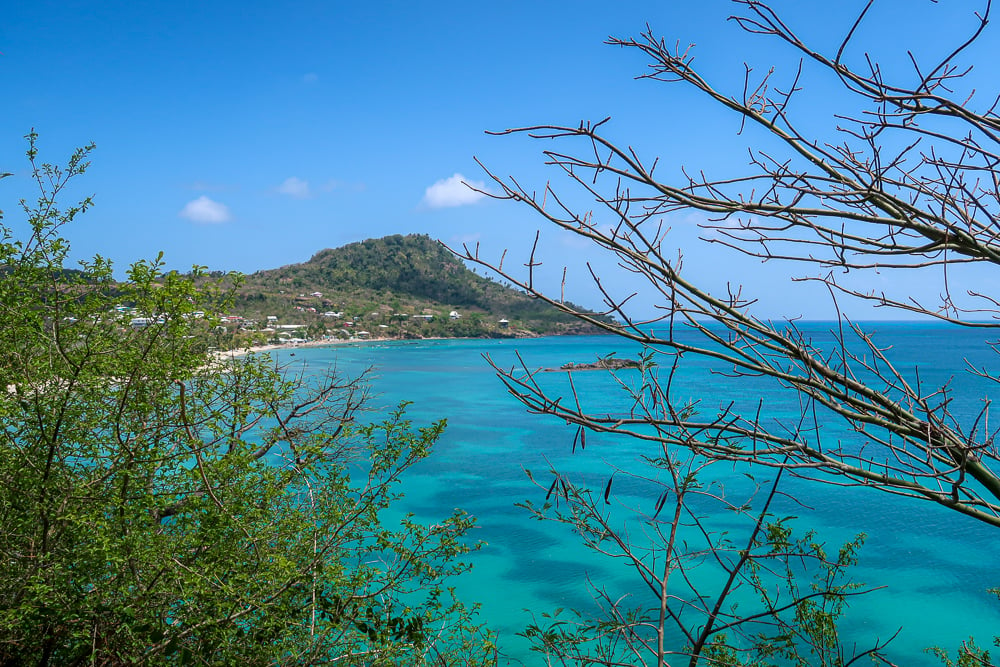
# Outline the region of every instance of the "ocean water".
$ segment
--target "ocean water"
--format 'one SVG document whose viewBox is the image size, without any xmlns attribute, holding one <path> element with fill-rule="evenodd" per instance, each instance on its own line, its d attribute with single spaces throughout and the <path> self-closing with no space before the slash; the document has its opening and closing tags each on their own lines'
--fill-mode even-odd
<svg viewBox="0 0 1000 667">
<path fill-rule="evenodd" d="M 639 606 L 655 604 L 637 576 L 621 562 L 586 550 L 572 529 L 554 522 L 534 520 L 516 504 L 529 499 L 541 504 L 546 492 L 528 480 L 529 469 L 546 486 L 550 465 L 602 490 L 611 466 L 632 467 L 641 455 L 650 453 L 642 443 L 608 436 L 588 435 L 586 450 L 572 451 L 575 430 L 559 420 L 531 414 L 507 392 L 483 357 L 487 355 L 505 368 L 522 362 L 531 369 L 593 360 L 612 352 L 619 357 L 636 356 L 638 347 L 609 336 L 514 340 L 453 340 L 351 344 L 275 352 L 277 362 L 318 374 L 332 367 L 351 376 L 371 367 L 375 407 L 383 411 L 410 400 L 407 416 L 419 425 L 446 417 L 449 426 L 432 455 L 411 471 L 405 484 L 404 509 L 431 523 L 459 507 L 478 517 L 473 537 L 487 544 L 472 556 L 473 571 L 454 582 L 462 600 L 481 602 L 483 619 L 500 634 L 500 647 L 510 664 L 544 664 L 517 634 L 537 615 L 560 608 L 595 609 L 592 583 Z M 986 646 L 1000 633 L 1000 604 L 986 590 L 1000 585 L 999 530 L 929 504 L 898 498 L 869 489 L 836 487 L 791 480 L 783 488 L 797 500 L 778 500 L 776 512 L 795 515 L 798 529 L 814 529 L 832 548 L 862 532 L 868 537 L 852 577 L 880 589 L 852 600 L 840 630 L 847 644 L 864 648 L 895 635 L 886 653 L 900 665 L 940 664 L 922 650 L 933 645 L 953 650 L 970 635 Z M 919 367 L 921 379 L 930 384 L 952 381 L 958 418 L 972 420 L 991 386 L 962 372 L 966 360 L 978 366 L 996 366 L 995 354 L 983 343 L 984 333 L 931 325 L 879 324 L 876 328 L 896 345 L 889 353 L 902 370 Z M 702 398 L 704 408 L 765 397 L 775 416 L 796 414 L 797 406 L 762 380 L 734 380 L 692 360 L 691 367 L 676 377 L 679 389 Z M 604 372 L 574 373 L 575 390 L 581 400 L 611 412 L 623 410 L 623 397 Z M 615 501 L 648 509 L 656 501 L 641 484 L 615 488 Z M 572 397 L 565 372 L 540 375 L 557 396 Z M 732 491 L 744 483 L 741 469 L 712 469 Z M 726 513 L 719 513 L 711 527 L 739 529 Z M 828 440 L 847 435 L 831 422 L 820 435 Z M 829 339 L 824 325 L 811 325 L 817 339 Z"/>
</svg>

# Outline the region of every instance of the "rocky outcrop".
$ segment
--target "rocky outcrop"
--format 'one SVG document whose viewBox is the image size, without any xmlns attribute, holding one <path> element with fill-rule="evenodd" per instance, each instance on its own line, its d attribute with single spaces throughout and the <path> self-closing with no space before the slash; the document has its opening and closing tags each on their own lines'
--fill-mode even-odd
<svg viewBox="0 0 1000 667">
<path fill-rule="evenodd" d="M 564 364 L 558 368 L 546 368 L 542 370 L 548 372 L 571 371 L 602 370 L 610 370 L 614 371 L 626 369 L 638 369 L 641 365 L 638 360 L 608 356 L 589 363 L 575 363 L 571 362 Z"/>
</svg>

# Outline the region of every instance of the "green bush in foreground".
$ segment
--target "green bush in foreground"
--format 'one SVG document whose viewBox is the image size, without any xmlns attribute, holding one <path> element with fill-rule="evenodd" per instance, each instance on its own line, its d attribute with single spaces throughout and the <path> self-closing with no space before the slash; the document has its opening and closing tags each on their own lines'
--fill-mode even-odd
<svg viewBox="0 0 1000 667">
<path fill-rule="evenodd" d="M 0 423 L 0 664 L 72 665 L 161 664 L 324 664 L 337 657 L 337 664 L 470 664 L 495 661 L 491 640 L 444 585 L 445 578 L 468 568 L 460 559 L 470 548 L 463 538 L 473 521 L 461 511 L 430 527 L 407 517 L 389 522 L 401 473 L 428 454 L 444 423 L 414 430 L 400 410 L 381 423 L 364 426 L 355 421 L 366 397 L 363 382 L 330 376 L 312 385 L 282 374 L 268 358 L 248 357 L 211 365 L 198 335 L 207 324 L 193 315 L 219 295 L 185 277 L 163 273 L 159 261 L 133 264 L 124 283 L 113 281 L 111 263 L 98 256 L 76 272 L 64 269 L 68 248 L 60 229 L 90 205 L 89 199 L 68 210 L 57 209 L 56 198 L 72 178 L 86 171 L 88 148 L 76 152 L 65 169 L 37 164 L 33 133 L 28 154 L 40 192 L 37 203 L 23 206 L 31 227 L 27 240 L 0 224 L 0 347 Z M 122 302 L 135 307 L 127 316 L 114 309 Z"/>
</svg>

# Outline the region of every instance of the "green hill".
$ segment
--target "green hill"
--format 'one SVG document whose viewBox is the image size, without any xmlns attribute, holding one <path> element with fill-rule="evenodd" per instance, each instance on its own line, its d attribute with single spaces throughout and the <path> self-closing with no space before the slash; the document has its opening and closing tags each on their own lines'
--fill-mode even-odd
<svg viewBox="0 0 1000 667">
<path fill-rule="evenodd" d="M 425 235 L 395 235 L 320 251 L 306 262 L 257 272 L 247 277 L 236 298 L 235 309 L 246 316 L 263 322 L 269 315 L 279 322 L 293 319 L 319 334 L 324 327 L 328 333 L 348 334 L 363 329 L 373 334 L 403 337 L 461 336 L 518 336 L 575 333 L 595 333 L 594 329 L 523 293 L 475 273 L 439 243 Z"/>
</svg>

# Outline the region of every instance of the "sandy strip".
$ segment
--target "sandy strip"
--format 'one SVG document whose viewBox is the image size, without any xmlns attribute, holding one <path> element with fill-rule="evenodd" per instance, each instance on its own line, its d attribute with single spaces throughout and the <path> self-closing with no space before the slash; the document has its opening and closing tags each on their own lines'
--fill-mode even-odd
<svg viewBox="0 0 1000 667">
<path fill-rule="evenodd" d="M 236 349 L 212 352 L 212 356 L 215 361 L 238 358 L 250 353 L 263 353 L 275 350 L 314 347 L 334 346 L 357 343 L 369 343 L 399 340 L 394 338 L 371 337 L 369 338 L 335 339 L 325 339 L 302 342 L 260 345 Z"/>
</svg>

